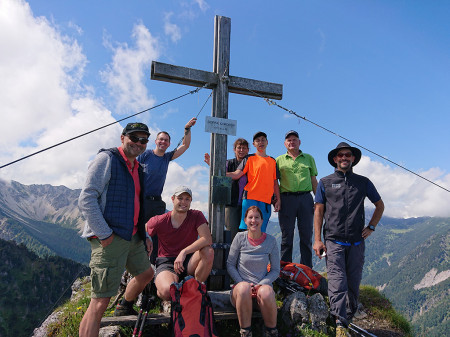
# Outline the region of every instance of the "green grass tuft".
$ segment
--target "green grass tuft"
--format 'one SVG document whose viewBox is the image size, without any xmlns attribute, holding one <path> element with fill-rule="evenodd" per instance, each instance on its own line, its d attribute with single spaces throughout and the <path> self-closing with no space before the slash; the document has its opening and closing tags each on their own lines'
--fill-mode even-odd
<svg viewBox="0 0 450 337">
<path fill-rule="evenodd" d="M 359 299 L 363 306 L 368 311 L 374 316 L 379 319 L 384 320 L 390 323 L 393 328 L 400 329 L 407 336 L 412 336 L 412 328 L 409 322 L 400 314 L 396 312 L 392 305 L 390 301 L 385 297 L 375 288 L 371 286 L 364 285 L 360 287 L 360 294 Z"/>
</svg>

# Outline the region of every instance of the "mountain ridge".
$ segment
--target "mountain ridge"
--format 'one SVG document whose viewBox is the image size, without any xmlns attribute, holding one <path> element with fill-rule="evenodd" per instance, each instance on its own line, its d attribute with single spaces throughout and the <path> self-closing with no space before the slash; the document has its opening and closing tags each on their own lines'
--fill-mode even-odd
<svg viewBox="0 0 450 337">
<path fill-rule="evenodd" d="M 450 329 L 447 309 L 450 305 L 450 218 L 425 217 L 404 219 L 383 217 L 378 227 L 366 242 L 366 255 L 362 283 L 376 287 L 393 302 L 394 307 L 406 316 L 414 325 L 419 333 L 429 336 L 440 336 L 442 332 Z M 81 238 L 79 231 L 83 221 L 77 206 L 80 190 L 72 190 L 64 186 L 38 185 L 23 185 L 18 182 L 7 182 L 0 180 L 0 238 L 22 243 L 29 249 L 43 258 L 54 255 L 71 259 L 84 264 L 89 263 L 90 247 L 86 240 Z M 279 244 L 281 237 L 278 223 L 271 221 L 268 225 L 268 233 L 274 235 Z M 325 271 L 325 262 L 314 256 L 313 261 L 314 269 L 320 272 Z M 294 238 L 294 263 L 299 261 L 298 232 Z M 371 218 L 369 208 L 366 218 Z"/>
</svg>

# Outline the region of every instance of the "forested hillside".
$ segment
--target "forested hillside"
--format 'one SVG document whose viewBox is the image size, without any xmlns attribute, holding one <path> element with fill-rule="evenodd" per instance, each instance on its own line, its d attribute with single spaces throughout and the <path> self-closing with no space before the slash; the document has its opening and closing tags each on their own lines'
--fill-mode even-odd
<svg viewBox="0 0 450 337">
<path fill-rule="evenodd" d="M 50 256 L 44 259 L 29 251 L 23 244 L 17 245 L 16 243 L 0 239 L 0 336 L 6 337 L 29 336 L 45 317 L 55 309 L 57 305 L 62 303 L 71 296 L 71 285 L 75 279 L 88 273 L 87 267 L 73 261 L 56 256 Z"/>
<path fill-rule="evenodd" d="M 450 330 L 450 263 L 450 218 L 421 218 L 399 219 L 383 217 L 377 229 L 366 242 L 366 253 L 362 284 L 367 284 L 377 287 L 393 304 L 395 308 L 411 321 L 418 335 L 430 337 L 435 336 L 445 336 Z M 278 222 L 273 222 L 268 225 L 268 232 L 276 236 L 279 243 L 281 238 Z M 325 272 L 325 262 L 313 257 L 313 268 L 321 272 Z M 296 232 L 293 258 L 294 262 L 299 262 L 299 256 L 298 237 Z M 370 219 L 370 210 L 365 218 Z"/>
<path fill-rule="evenodd" d="M 6 240 L 12 240 L 18 243 L 22 243 L 39 256 L 43 257 L 54 255 L 72 259 L 81 263 L 88 263 L 90 251 L 87 241 L 80 237 L 80 226 L 83 221 L 77 206 L 80 190 L 72 190 L 64 186 L 38 185 L 23 185 L 14 181 L 10 183 L 0 180 L 0 238 Z"/>
</svg>

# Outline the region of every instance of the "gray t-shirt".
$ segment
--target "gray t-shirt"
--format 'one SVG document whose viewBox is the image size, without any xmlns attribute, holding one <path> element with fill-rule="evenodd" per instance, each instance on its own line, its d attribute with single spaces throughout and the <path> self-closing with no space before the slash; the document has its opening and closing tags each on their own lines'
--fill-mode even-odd
<svg viewBox="0 0 450 337">
<path fill-rule="evenodd" d="M 260 245 L 254 246 L 248 241 L 248 231 L 243 232 L 239 232 L 235 237 L 231 245 L 227 263 L 227 269 L 230 276 L 237 283 L 244 281 L 256 284 L 266 284 L 271 285 L 278 277 L 280 273 L 280 259 L 278 247 L 275 238 L 268 234 L 266 238 Z M 269 273 L 267 267 L 270 262 L 271 268 Z"/>
</svg>

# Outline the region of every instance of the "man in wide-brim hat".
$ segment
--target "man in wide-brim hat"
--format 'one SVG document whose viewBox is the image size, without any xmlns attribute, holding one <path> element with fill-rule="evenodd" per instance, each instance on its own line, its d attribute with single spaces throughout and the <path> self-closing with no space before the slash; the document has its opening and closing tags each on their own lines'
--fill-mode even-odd
<svg viewBox="0 0 450 337">
<path fill-rule="evenodd" d="M 331 165 L 335 167 L 337 167 L 337 163 L 334 159 L 338 153 L 340 149 L 349 149 L 354 157 L 354 159 L 352 163 L 352 167 L 356 166 L 359 162 L 361 158 L 361 152 L 358 148 L 354 147 L 352 147 L 348 144 L 344 142 L 342 142 L 338 144 L 336 148 L 330 151 L 328 155 L 328 160 Z"/>
<path fill-rule="evenodd" d="M 315 240 L 313 248 L 317 256 L 321 257 L 326 256 L 328 279 L 328 290 L 331 314 L 335 316 L 337 325 L 336 336 L 346 336 L 346 328 L 357 310 L 359 291 L 364 260 L 365 241 L 374 231 L 384 211 L 384 204 L 373 183 L 366 177 L 353 173 L 352 168 L 361 160 L 361 151 L 342 141 L 337 147 L 329 152 L 328 161 L 335 169 L 335 173 L 320 179 L 315 196 L 314 234 Z M 375 210 L 367 226 L 365 224 L 364 200 L 367 196 L 375 206 Z M 324 240 L 321 239 L 322 223 Z M 327 220 L 323 223 L 324 217 Z"/>
</svg>

